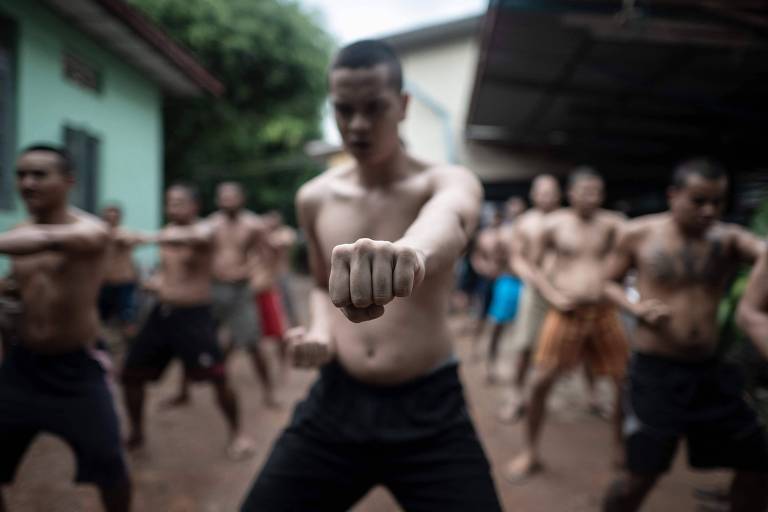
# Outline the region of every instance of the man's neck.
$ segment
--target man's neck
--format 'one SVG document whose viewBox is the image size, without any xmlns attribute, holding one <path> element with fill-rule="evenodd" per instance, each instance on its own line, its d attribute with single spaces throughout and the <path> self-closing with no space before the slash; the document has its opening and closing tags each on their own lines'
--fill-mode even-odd
<svg viewBox="0 0 768 512">
<path fill-rule="evenodd" d="M 68 207 L 66 204 L 59 207 L 56 207 L 49 210 L 33 212 L 32 217 L 35 223 L 40 224 L 64 224 L 69 222 L 69 212 Z"/>
<path fill-rule="evenodd" d="M 372 188 L 384 186 L 397 182 L 407 174 L 408 160 L 407 154 L 399 147 L 386 158 L 381 161 L 374 164 L 364 164 L 357 162 L 357 171 L 360 182 L 366 188 Z"/>
<path fill-rule="evenodd" d="M 221 210 L 224 217 L 228 220 L 233 222 L 237 220 L 242 210 L 240 209 L 236 209 L 238 210 Z"/>
</svg>

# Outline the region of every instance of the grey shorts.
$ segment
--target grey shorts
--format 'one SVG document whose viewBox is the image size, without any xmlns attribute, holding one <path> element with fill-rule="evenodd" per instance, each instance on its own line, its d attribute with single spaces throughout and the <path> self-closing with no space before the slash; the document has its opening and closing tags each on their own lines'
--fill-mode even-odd
<svg viewBox="0 0 768 512">
<path fill-rule="evenodd" d="M 214 281 L 212 293 L 213 297 L 212 312 L 218 327 L 226 328 L 229 332 L 233 343 L 241 346 L 250 347 L 255 346 L 261 338 L 261 328 L 259 319 L 256 313 L 256 308 L 251 290 L 248 281 L 230 282 Z"/>
<path fill-rule="evenodd" d="M 549 309 L 549 304 L 534 287 L 533 285 L 526 285 L 523 290 L 519 309 L 517 322 L 514 329 L 510 346 L 514 352 L 518 352 L 533 349 L 537 342 L 542 325 Z"/>
</svg>

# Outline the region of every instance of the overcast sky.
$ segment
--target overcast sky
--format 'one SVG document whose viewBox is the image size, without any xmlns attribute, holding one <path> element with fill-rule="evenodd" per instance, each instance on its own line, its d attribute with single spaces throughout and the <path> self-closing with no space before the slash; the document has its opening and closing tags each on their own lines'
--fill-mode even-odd
<svg viewBox="0 0 768 512">
<path fill-rule="evenodd" d="M 299 0 L 307 7 L 319 11 L 325 22 L 326 27 L 336 38 L 342 44 L 358 39 L 389 34 L 453 19 L 484 12 L 489 0 Z"/>
</svg>

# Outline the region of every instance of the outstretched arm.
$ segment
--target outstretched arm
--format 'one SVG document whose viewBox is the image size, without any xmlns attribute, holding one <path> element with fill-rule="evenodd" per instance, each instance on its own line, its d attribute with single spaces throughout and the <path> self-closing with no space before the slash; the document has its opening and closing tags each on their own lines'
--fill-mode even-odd
<svg viewBox="0 0 768 512">
<path fill-rule="evenodd" d="M 206 222 L 199 222 L 191 225 L 175 225 L 166 227 L 159 232 L 156 238 L 157 243 L 161 244 L 176 245 L 206 245 L 211 243 L 213 234 L 210 224 Z"/>
<path fill-rule="evenodd" d="M 768 359 L 768 254 L 764 250 L 750 276 L 747 288 L 738 308 L 737 319 L 739 325 L 751 339 L 764 358 Z"/>
<path fill-rule="evenodd" d="M 396 297 L 407 297 L 427 277 L 451 267 L 464 249 L 476 224 L 482 198 L 482 191 L 478 180 L 468 170 L 461 168 L 446 168 L 440 170 L 435 178 L 434 191 L 402 238 L 396 241 L 378 241 L 365 238 L 349 244 L 338 245 L 332 250 L 329 291 L 332 302 L 353 322 L 362 322 L 380 317 L 384 312 L 384 306 Z"/>
<path fill-rule="evenodd" d="M 4 233 L 0 234 L 0 253 L 16 256 L 22 256 L 45 251 L 63 251 L 86 252 L 102 249 L 108 241 L 108 234 L 106 229 L 98 223 L 79 220 L 75 223 L 58 225 L 30 224 L 17 227 Z"/>
</svg>

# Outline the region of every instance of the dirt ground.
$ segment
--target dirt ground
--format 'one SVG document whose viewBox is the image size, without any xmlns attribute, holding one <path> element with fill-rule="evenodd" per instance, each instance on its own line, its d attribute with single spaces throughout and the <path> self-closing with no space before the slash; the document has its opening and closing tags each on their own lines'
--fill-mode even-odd
<svg viewBox="0 0 768 512">
<path fill-rule="evenodd" d="M 148 447 L 129 458 L 135 489 L 135 510 L 145 512 L 235 512 L 268 453 L 272 442 L 288 419 L 293 406 L 304 394 L 314 377 L 314 372 L 293 371 L 281 391 L 283 406 L 280 410 L 266 409 L 262 404 L 260 392 L 247 358 L 237 353 L 231 364 L 232 379 L 239 394 L 246 433 L 254 439 L 258 447 L 256 456 L 244 462 L 230 462 L 224 454 L 225 425 L 215 409 L 212 394 L 202 385 L 193 388 L 193 403 L 184 409 L 161 410 L 159 401 L 171 395 L 178 381 L 180 368 L 174 366 L 159 384 L 150 388 L 147 410 Z M 613 476 L 609 461 L 609 426 L 603 419 L 587 414 L 584 387 L 580 375 L 569 378 L 558 387 L 550 404 L 552 412 L 544 433 L 542 446 L 547 465 L 546 471 L 522 484 L 508 484 L 502 477 L 502 467 L 521 448 L 521 427 L 501 424 L 495 417 L 505 383 L 490 388 L 485 382 L 483 365 L 468 361 L 472 341 L 467 335 L 458 335 L 457 345 L 467 395 L 477 427 L 493 466 L 498 490 L 506 511 L 545 512 L 557 511 L 578 512 L 599 510 L 600 497 Z M 85 486 L 73 487 L 74 461 L 71 453 L 61 441 L 49 436 L 41 436 L 34 444 L 20 467 L 15 484 L 5 490 L 10 512 L 88 512 L 100 510 L 95 489 Z M 697 486 L 709 488 L 727 485 L 727 473 L 692 473 L 685 467 L 684 450 L 680 454 L 673 470 L 657 487 L 643 510 L 648 512 L 691 511 L 698 507 L 692 493 Z M 354 512 L 380 512 L 401 510 L 385 490 L 376 488 L 354 508 Z M 300 281 L 293 284 L 300 293 L 307 286 Z M 600 388 L 607 402 L 608 389 Z"/>
</svg>

